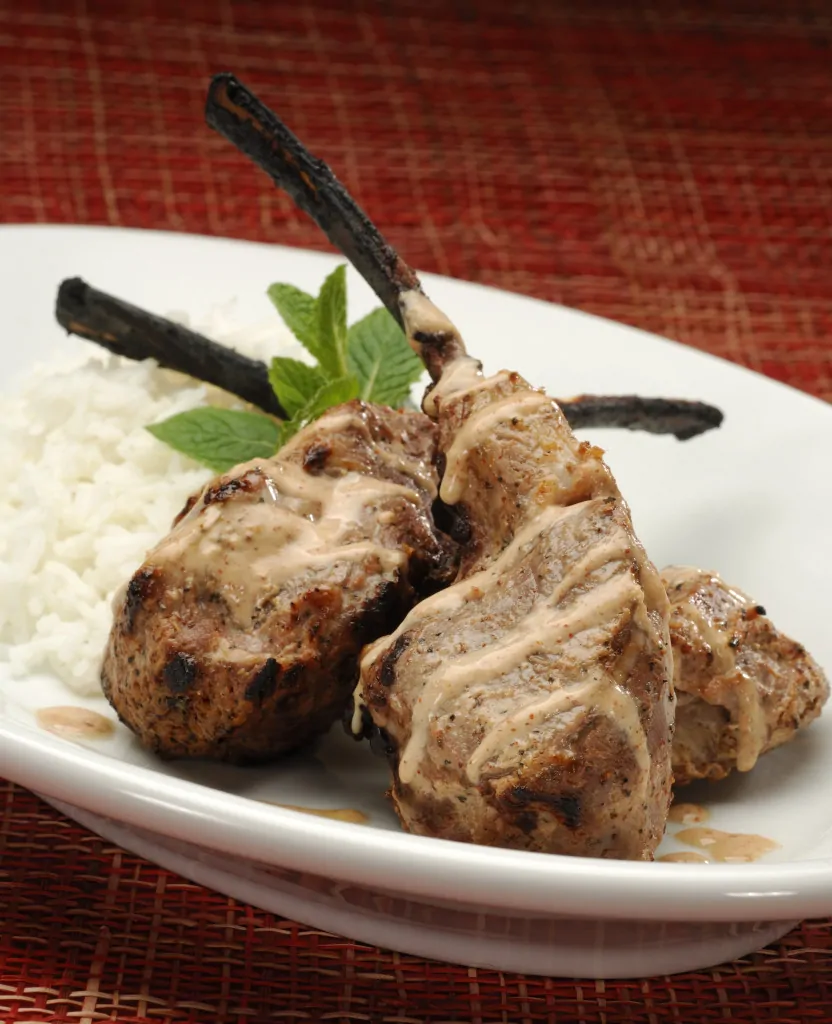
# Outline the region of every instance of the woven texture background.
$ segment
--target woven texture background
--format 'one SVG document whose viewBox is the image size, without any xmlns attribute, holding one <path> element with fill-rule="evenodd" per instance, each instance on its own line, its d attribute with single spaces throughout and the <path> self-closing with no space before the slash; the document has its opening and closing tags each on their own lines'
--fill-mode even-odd
<svg viewBox="0 0 832 1024">
<path fill-rule="evenodd" d="M 832 8 L 825 2 L 686 0 L 657 4 L 491 0 L 233 2 L 229 0 L 59 0 L 21 4 L 0 0 L 0 221 L 94 223 L 192 231 L 324 248 L 317 230 L 226 144 L 202 126 L 202 103 L 209 73 L 231 68 L 275 106 L 301 137 L 330 162 L 408 260 L 424 269 L 497 285 L 632 323 L 726 357 L 832 400 Z M 775 948 L 714 971 L 646 982 L 574 983 L 469 971 L 364 947 L 239 905 L 125 853 L 68 822 L 18 787 L 0 787 L 0 1021 L 241 1021 L 282 1020 L 585 1022 L 826 1021 L 832 1019 L 832 931 L 828 923 L 805 924 Z"/>
</svg>

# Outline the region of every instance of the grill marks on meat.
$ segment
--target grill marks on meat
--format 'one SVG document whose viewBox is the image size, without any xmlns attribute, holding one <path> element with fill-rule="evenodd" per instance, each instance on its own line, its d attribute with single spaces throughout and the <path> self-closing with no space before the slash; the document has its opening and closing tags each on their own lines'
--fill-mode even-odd
<svg viewBox="0 0 832 1024">
<path fill-rule="evenodd" d="M 513 372 L 484 379 L 448 323 L 421 295 L 404 295 L 402 305 L 409 335 L 438 382 L 426 398 L 425 410 L 436 419 L 444 468 L 441 499 L 463 512 L 468 535 L 456 584 L 416 606 L 394 634 L 365 651 L 353 727 L 361 728 L 361 702 L 388 739 L 394 770 L 392 798 L 405 828 L 418 833 L 478 843 L 569 854 L 637 859 L 650 858 L 664 831 L 670 792 L 670 742 L 673 718 L 667 599 L 656 572 L 633 533 L 629 512 L 598 449 L 576 440 L 557 405 Z"/>
<path fill-rule="evenodd" d="M 166 757 L 206 757 L 239 762 L 267 760 L 327 729 L 338 716 L 356 681 L 358 655 L 363 645 L 396 625 L 415 600 L 445 584 L 455 572 L 454 545 L 436 530 L 430 513 L 437 486 L 434 426 L 420 413 L 398 412 L 357 402 L 330 411 L 295 437 L 275 458 L 245 464 L 212 481 L 186 508 L 170 533 L 148 556 L 118 602 L 102 670 L 103 689 L 120 716 L 147 746 Z"/>
<path fill-rule="evenodd" d="M 750 771 L 761 754 L 792 740 L 797 730 L 817 718 L 829 694 L 829 684 L 822 670 L 801 645 L 778 631 L 767 617 L 764 608 L 743 593 L 728 586 L 718 575 L 690 567 L 668 567 L 661 572 L 671 605 L 670 628 L 674 659 L 674 675 L 678 701 L 673 751 L 673 768 L 677 785 L 700 779 L 721 780 L 733 770 Z"/>
</svg>

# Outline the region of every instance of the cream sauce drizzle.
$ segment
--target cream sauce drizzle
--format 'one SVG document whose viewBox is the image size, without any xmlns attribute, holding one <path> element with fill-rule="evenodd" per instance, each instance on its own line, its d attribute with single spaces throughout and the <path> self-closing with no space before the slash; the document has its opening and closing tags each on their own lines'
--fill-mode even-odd
<svg viewBox="0 0 832 1024">
<path fill-rule="evenodd" d="M 514 714 L 504 719 L 485 736 L 468 760 L 466 771 L 469 779 L 476 784 L 479 780 L 483 765 L 502 750 L 510 745 L 516 748 L 522 748 L 533 732 L 555 715 L 559 716 L 580 707 L 588 707 L 591 703 L 591 698 L 597 691 L 603 680 L 597 678 L 571 688 L 558 690 L 539 702 L 525 705 Z"/>
<path fill-rule="evenodd" d="M 494 587 L 500 585 L 506 575 L 525 555 L 541 534 L 556 522 L 580 515 L 588 509 L 591 502 L 587 501 L 568 506 L 547 505 L 529 522 L 518 531 L 509 545 L 488 567 L 433 595 L 415 605 L 394 632 L 365 647 L 361 661 L 361 671 L 365 672 L 376 658 L 391 648 L 402 635 L 420 623 L 442 612 L 449 614 L 457 610 L 469 601 L 480 599 Z M 618 537 L 612 536 L 604 545 L 597 545 L 575 564 L 561 580 L 549 601 L 552 605 L 588 577 L 591 573 L 610 561 L 627 558 L 631 554 L 630 539 L 622 531 Z M 647 618 L 649 629 L 654 630 L 654 624 Z M 360 697 L 360 683 L 354 693 Z"/>
<path fill-rule="evenodd" d="M 480 363 L 467 355 L 459 333 L 448 317 L 442 312 L 418 289 L 404 291 L 398 298 L 406 335 L 411 346 L 420 358 L 424 358 L 423 345 L 415 336 L 420 333 L 428 335 L 442 335 L 445 339 L 445 358 L 450 360 L 442 367 L 441 378 L 423 400 L 423 411 L 435 419 L 437 412 L 437 401 L 446 395 L 484 381 Z"/>
<path fill-rule="evenodd" d="M 393 633 L 387 635 L 365 647 L 360 664 L 362 676 L 374 661 L 392 648 L 402 635 L 422 622 L 441 613 L 452 614 L 469 601 L 481 599 L 491 588 L 500 585 L 507 572 L 524 556 L 527 548 L 535 542 L 542 530 L 558 520 L 577 515 L 586 508 L 587 502 L 567 507 L 550 506 L 543 509 L 537 518 L 518 531 L 510 544 L 488 567 L 416 604 Z M 351 728 L 357 736 L 361 730 L 361 709 L 363 702 L 362 684 L 360 680 L 354 691 L 354 709 Z"/>
<path fill-rule="evenodd" d="M 382 461 L 391 468 L 414 479 L 429 496 L 436 499 L 438 492 L 434 468 L 425 462 L 411 458 L 404 452 L 385 446 L 380 446 L 377 450 L 377 454 Z"/>
<path fill-rule="evenodd" d="M 710 574 L 705 573 L 696 566 L 684 565 L 670 565 L 663 567 L 660 574 L 666 588 L 668 589 L 685 584 L 690 580 L 700 575 L 710 579 Z"/>
<path fill-rule="evenodd" d="M 264 480 L 260 495 L 272 500 L 228 501 L 204 507 L 204 495 L 166 538 L 148 556 L 150 561 L 166 559 L 181 567 L 187 578 L 213 572 L 242 627 L 249 626 L 261 599 L 307 571 L 341 563 L 374 562 L 376 571 L 390 573 L 406 564 L 405 552 L 362 537 L 360 529 L 365 511 L 395 497 L 420 506 L 420 494 L 406 486 L 352 472 L 340 477 L 314 476 L 295 465 L 274 460 L 256 460 L 235 472 L 235 480 L 254 474 Z"/>
<path fill-rule="evenodd" d="M 738 670 L 735 690 L 737 699 L 737 769 L 742 772 L 750 771 L 755 765 L 764 748 L 768 735 L 768 728 L 761 696 L 756 681 L 745 672 Z"/>
<path fill-rule="evenodd" d="M 423 410 L 429 416 L 436 418 L 439 402 L 453 395 L 468 394 L 492 384 L 495 378 L 485 378 L 482 373 L 479 362 L 468 356 L 460 356 L 446 365 L 440 379 L 425 397 L 423 401 Z M 496 377 L 508 377 L 507 372 Z"/>
<path fill-rule="evenodd" d="M 469 417 L 457 434 L 446 454 L 446 467 L 439 495 L 448 504 L 456 504 L 463 496 L 466 486 L 466 465 L 471 452 L 499 423 L 518 418 L 534 409 L 553 404 L 544 392 L 530 391 L 511 394 L 485 406 Z"/>
<path fill-rule="evenodd" d="M 711 828 L 693 827 L 681 831 L 675 834 L 674 838 L 681 843 L 704 850 L 711 860 L 729 863 L 745 863 L 754 861 L 780 847 L 778 843 L 765 837 L 753 834 L 731 833 Z"/>
<path fill-rule="evenodd" d="M 467 767 L 467 775 L 472 782 L 478 783 L 482 766 L 509 743 L 515 747 L 521 748 L 533 732 L 555 715 L 563 715 L 580 707 L 591 717 L 594 711 L 616 723 L 626 735 L 640 773 L 640 791 L 646 785 L 650 769 L 650 757 L 645 734 L 635 701 L 622 689 L 600 674 L 592 681 L 570 689 L 556 691 L 544 700 L 524 707 L 490 732 L 470 757 Z"/>
<path fill-rule="evenodd" d="M 54 706 L 39 709 L 36 713 L 36 721 L 41 728 L 56 735 L 71 739 L 103 739 L 113 735 L 115 727 L 112 721 L 99 713 L 87 709 L 74 706 Z"/>
<path fill-rule="evenodd" d="M 490 589 L 499 584 L 509 570 L 526 554 L 526 550 L 534 543 L 542 531 L 556 521 L 580 514 L 589 503 L 579 503 L 569 507 L 549 506 L 543 509 L 538 517 L 517 532 L 511 543 L 488 567 L 425 599 L 414 606 L 396 630 L 365 648 L 361 663 L 362 672 L 381 654 L 392 647 L 403 634 L 421 622 L 443 612 L 447 614 L 454 612 L 468 601 L 474 599 L 478 600 Z"/>
<path fill-rule="evenodd" d="M 721 630 L 715 626 L 698 606 L 689 598 L 684 609 L 684 616 L 696 629 L 704 643 L 710 648 L 713 658 L 713 666 L 716 672 L 722 675 L 727 675 L 734 671 L 735 665 L 735 660 L 733 652 L 729 645 L 725 630 Z"/>
<path fill-rule="evenodd" d="M 757 682 L 737 664 L 736 650 L 729 645 L 730 638 L 727 628 L 720 628 L 695 601 L 697 588 L 681 604 L 679 613 L 696 631 L 713 655 L 713 669 L 716 674 L 730 679 L 731 688 L 736 700 L 737 754 L 737 770 L 745 772 L 753 769 L 767 741 L 768 729 L 762 698 Z M 738 608 L 747 607 L 754 604 L 747 595 L 726 586 L 719 576 L 693 567 L 677 566 L 664 570 L 662 575 L 667 586 L 695 584 L 717 587 L 728 594 Z"/>
<path fill-rule="evenodd" d="M 429 736 L 430 721 L 442 703 L 472 688 L 504 675 L 519 666 L 533 654 L 547 653 L 584 633 L 605 623 L 628 602 L 632 604 L 640 595 L 630 576 L 618 576 L 579 596 L 566 610 L 555 607 L 556 596 L 552 601 L 536 608 L 499 642 L 462 656 L 450 665 L 443 666 L 429 677 L 413 711 L 410 735 L 399 764 L 399 777 L 407 785 L 412 782 Z M 529 702 L 513 716 L 497 724 L 470 757 L 466 771 L 471 781 L 478 781 L 481 766 L 500 745 L 513 721 L 520 722 L 531 710 Z M 559 691 L 546 699 L 540 707 L 550 704 L 552 711 L 556 711 L 558 702 L 565 699 Z"/>
<path fill-rule="evenodd" d="M 690 803 L 673 803 L 668 814 L 668 822 L 673 823 L 692 825 L 701 824 L 709 820 L 710 813 L 706 808 L 696 804 Z"/>
<path fill-rule="evenodd" d="M 399 305 L 405 325 L 406 332 L 411 339 L 415 333 L 422 332 L 428 334 L 442 334 L 459 338 L 457 329 L 447 316 L 423 293 L 416 289 L 410 289 L 401 293 L 399 297 Z"/>
<path fill-rule="evenodd" d="M 543 532 L 556 522 L 577 516 L 588 509 L 589 501 L 569 506 L 545 506 L 534 519 L 519 530 L 509 545 L 488 567 L 418 603 L 409 613 L 394 632 L 367 646 L 364 650 L 360 666 L 362 675 L 378 657 L 392 648 L 402 635 L 422 622 L 441 613 L 452 614 L 469 601 L 482 599 L 492 588 L 500 585 L 508 572 L 521 560 Z M 591 573 L 611 560 L 628 556 L 630 552 L 628 537 L 622 532 L 619 539 L 613 537 L 605 545 L 597 545 L 562 578 L 549 601 L 550 605 L 558 602 L 571 589 L 585 580 Z M 357 735 L 361 729 L 362 686 L 360 680 L 354 691 L 354 709 L 351 730 Z M 634 653 L 637 658 L 638 648 L 633 644 Z"/>
</svg>

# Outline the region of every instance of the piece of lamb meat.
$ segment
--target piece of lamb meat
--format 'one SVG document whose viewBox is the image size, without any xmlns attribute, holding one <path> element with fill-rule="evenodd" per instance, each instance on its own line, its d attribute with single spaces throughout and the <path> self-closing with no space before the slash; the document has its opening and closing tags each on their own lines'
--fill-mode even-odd
<svg viewBox="0 0 832 1024">
<path fill-rule="evenodd" d="M 664 832 L 671 787 L 670 758 L 673 712 L 667 599 L 658 575 L 634 534 L 629 511 L 598 449 L 576 440 L 557 404 L 511 371 L 484 378 L 450 323 L 417 291 L 400 296 L 408 336 L 438 382 L 424 402 L 425 411 L 437 420 L 444 475 L 439 496 L 456 511 L 458 536 L 463 537 L 461 569 L 454 585 L 415 607 L 394 634 L 373 644 L 364 655 L 353 726 L 360 731 L 363 706 L 388 747 L 393 769 L 392 799 L 405 828 L 421 834 L 478 843 L 585 856 L 650 859 Z"/>
<path fill-rule="evenodd" d="M 761 606 L 745 594 L 727 585 L 717 574 L 686 566 L 671 566 L 661 572 L 671 605 L 670 631 L 674 660 L 674 678 L 677 696 L 676 728 L 673 743 L 673 769 L 677 786 L 699 779 L 721 780 L 733 770 L 750 771 L 760 755 L 793 739 L 797 730 L 817 718 L 830 692 L 825 674 L 803 647 L 776 629 Z"/>
<path fill-rule="evenodd" d="M 102 669 L 103 690 L 121 718 L 150 749 L 165 757 L 203 757 L 235 762 L 261 762 L 296 747 L 329 727 L 339 717 L 357 678 L 357 659 L 362 646 L 395 626 L 417 599 L 447 583 L 455 571 L 454 544 L 437 530 L 430 510 L 436 495 L 435 429 L 423 415 L 355 402 L 333 409 L 299 433 L 274 458 L 253 460 L 211 481 L 186 508 L 169 535 L 148 556 L 119 599 Z"/>
</svg>

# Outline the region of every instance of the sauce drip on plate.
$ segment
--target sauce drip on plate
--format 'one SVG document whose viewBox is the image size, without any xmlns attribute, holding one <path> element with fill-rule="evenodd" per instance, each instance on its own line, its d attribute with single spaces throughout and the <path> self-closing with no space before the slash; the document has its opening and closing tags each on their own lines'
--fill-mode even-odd
<svg viewBox="0 0 832 1024">
<path fill-rule="evenodd" d="M 265 801 L 279 807 L 302 813 L 334 820 L 357 824 L 366 824 L 370 821 L 368 815 L 359 809 L 351 808 L 316 808 Z"/>
<path fill-rule="evenodd" d="M 674 803 L 671 807 L 668 816 L 668 821 L 674 823 L 690 825 L 702 824 L 708 820 L 710 816 L 710 812 L 704 807 L 696 804 L 688 803 Z"/>
<path fill-rule="evenodd" d="M 663 855 L 657 858 L 657 861 L 664 862 L 701 863 L 708 863 L 707 858 L 698 853 L 692 852 L 682 851 Z"/>
<path fill-rule="evenodd" d="M 743 863 L 752 862 L 778 848 L 779 844 L 765 837 L 753 834 L 731 833 L 711 828 L 694 827 L 681 830 L 675 834 L 675 839 L 683 844 L 701 849 L 707 854 L 710 860 L 729 863 Z"/>
<path fill-rule="evenodd" d="M 39 709 L 36 714 L 36 719 L 41 728 L 56 735 L 71 739 L 103 739 L 113 734 L 115 730 L 113 722 L 101 714 L 84 708 L 73 706 L 54 706 Z"/>
<path fill-rule="evenodd" d="M 695 847 L 703 852 L 683 851 L 662 855 L 656 859 L 663 862 L 704 863 L 710 862 L 745 863 L 754 861 L 780 847 L 777 842 L 756 834 L 732 833 L 708 827 L 702 827 L 710 818 L 709 809 L 697 804 L 680 802 L 672 805 L 668 815 L 668 823 L 687 826 L 672 834 L 677 841 L 687 846 Z"/>
</svg>

